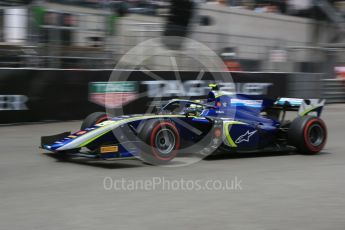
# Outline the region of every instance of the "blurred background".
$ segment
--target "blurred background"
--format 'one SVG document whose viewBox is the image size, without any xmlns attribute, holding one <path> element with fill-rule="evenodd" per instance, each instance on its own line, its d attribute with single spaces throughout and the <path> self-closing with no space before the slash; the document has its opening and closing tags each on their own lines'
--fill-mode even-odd
<svg viewBox="0 0 345 230">
<path fill-rule="evenodd" d="M 121 1 L 99 0 L 71 0 L 21 1 L 1 1 L 0 26 L 1 67 L 77 68 L 100 69 L 112 69 L 119 58 L 131 48 L 145 40 L 163 35 L 176 36 L 187 36 L 208 46 L 223 59 L 230 70 L 257 71 L 326 72 L 333 78 L 337 71 L 341 75 L 344 57 L 345 1 L 313 0 L 240 0 L 197 1 L 185 0 L 133 0 Z M 154 69 L 164 69 L 164 66 L 154 65 Z M 194 67 L 187 65 L 187 70 Z"/>
<path fill-rule="evenodd" d="M 225 68 L 216 71 L 231 71 L 273 73 L 303 73 L 314 74 L 321 73 L 323 77 L 313 80 L 321 85 L 318 89 L 323 97 L 327 98 L 329 102 L 345 102 L 345 35 L 345 1 L 317 0 L 155 0 L 130 0 L 122 1 L 100 0 L 19 0 L 15 1 L 0 1 L 0 68 L 7 70 L 19 69 L 34 70 L 82 70 L 86 71 L 112 70 L 124 54 L 140 43 L 152 38 L 164 36 L 173 36 L 188 37 L 209 47 L 224 62 Z M 157 47 L 175 51 L 182 51 L 186 48 L 182 38 L 171 41 L 162 39 L 161 43 L 152 46 L 152 53 L 142 50 L 134 55 L 147 56 L 147 60 L 138 67 L 150 70 L 172 70 L 171 66 L 166 64 L 169 57 L 163 54 L 151 57 Z M 177 55 L 176 59 L 179 70 L 199 71 L 200 67 L 197 63 Z M 42 79 L 31 82 L 29 92 L 20 92 L 15 89 L 4 93 L 4 89 L 12 88 L 13 83 L 2 84 L 2 94 L 18 94 L 28 96 Z M 5 97 L 0 103 L 5 109 L 9 106 L 7 102 L 15 99 Z M 32 102 L 39 97 L 35 94 L 31 99 L 24 99 Z M 300 77 L 300 81 L 309 82 L 309 78 Z M 50 74 L 46 72 L 47 79 Z"/>
</svg>

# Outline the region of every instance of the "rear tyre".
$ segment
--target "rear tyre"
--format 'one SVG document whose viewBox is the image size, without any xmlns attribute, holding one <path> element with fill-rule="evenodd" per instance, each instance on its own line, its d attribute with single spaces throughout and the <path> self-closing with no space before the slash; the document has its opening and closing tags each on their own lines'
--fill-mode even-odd
<svg viewBox="0 0 345 230">
<path fill-rule="evenodd" d="M 315 154 L 321 151 L 324 147 L 326 143 L 327 139 L 327 129 L 325 123 L 320 118 L 316 117 L 309 116 L 300 117 L 295 119 L 291 124 L 288 133 L 288 138 L 289 144 L 297 148 L 299 152 L 306 154 Z"/>
<path fill-rule="evenodd" d="M 143 127 L 140 131 L 138 135 L 140 139 L 144 142 L 141 147 L 141 156 L 146 163 L 153 164 L 166 164 L 175 158 L 177 154 L 180 147 L 180 136 L 178 130 L 175 125 L 171 121 L 165 120 L 150 120 L 145 123 Z"/>
<path fill-rule="evenodd" d="M 103 112 L 95 112 L 86 117 L 83 122 L 81 126 L 81 130 L 86 130 L 84 129 L 89 128 L 95 125 L 105 121 L 108 120 L 108 116 Z"/>
</svg>

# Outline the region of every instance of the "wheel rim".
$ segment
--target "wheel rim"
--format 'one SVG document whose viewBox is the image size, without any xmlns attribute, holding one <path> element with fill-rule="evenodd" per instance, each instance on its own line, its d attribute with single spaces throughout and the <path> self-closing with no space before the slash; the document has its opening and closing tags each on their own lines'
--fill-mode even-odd
<svg viewBox="0 0 345 230">
<path fill-rule="evenodd" d="M 308 138 L 312 146 L 317 147 L 323 144 L 325 136 L 323 128 L 318 124 L 314 124 L 309 128 L 308 133 Z"/>
<path fill-rule="evenodd" d="M 155 146 L 159 153 L 163 155 L 168 155 L 174 150 L 176 142 L 176 139 L 174 133 L 169 129 L 165 128 L 158 131 L 155 138 Z"/>
</svg>

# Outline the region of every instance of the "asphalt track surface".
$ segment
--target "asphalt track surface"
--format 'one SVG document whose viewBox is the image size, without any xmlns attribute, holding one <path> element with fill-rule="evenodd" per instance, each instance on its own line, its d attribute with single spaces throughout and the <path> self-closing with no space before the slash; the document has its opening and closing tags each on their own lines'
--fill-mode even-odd
<svg viewBox="0 0 345 230">
<path fill-rule="evenodd" d="M 286 154 L 254 154 L 239 156 L 224 156 L 202 161 L 187 167 L 171 168 L 163 168 L 146 165 L 134 160 L 115 162 L 86 162 L 82 161 L 68 162 L 60 161 L 37 148 L 40 136 L 78 129 L 79 122 L 73 122 L 8 126 L 0 127 L 1 142 L 0 169 L 0 229 L 74 229 L 141 229 L 159 230 L 180 229 L 218 229 L 271 230 L 312 229 L 345 230 L 345 105 L 333 105 L 327 107 L 323 116 L 329 128 L 329 140 L 325 149 L 320 155 L 308 156 L 294 153 Z M 157 177 L 172 182 L 180 179 L 204 182 L 209 179 L 223 181 L 240 180 L 240 187 L 224 191 L 215 191 L 176 189 L 163 189 L 126 191 L 113 189 L 109 191 L 104 189 L 103 182 L 105 177 L 110 177 L 114 180 L 141 181 L 149 181 Z"/>
</svg>

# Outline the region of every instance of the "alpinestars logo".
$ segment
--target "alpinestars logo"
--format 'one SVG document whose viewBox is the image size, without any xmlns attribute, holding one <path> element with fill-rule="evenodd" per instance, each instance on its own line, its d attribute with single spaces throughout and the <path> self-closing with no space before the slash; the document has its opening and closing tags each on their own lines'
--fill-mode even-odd
<svg viewBox="0 0 345 230">
<path fill-rule="evenodd" d="M 237 144 L 239 144 L 243 142 L 249 142 L 251 137 L 258 131 L 256 130 L 255 130 L 251 132 L 248 130 L 245 134 L 241 135 L 235 142 Z"/>
</svg>

